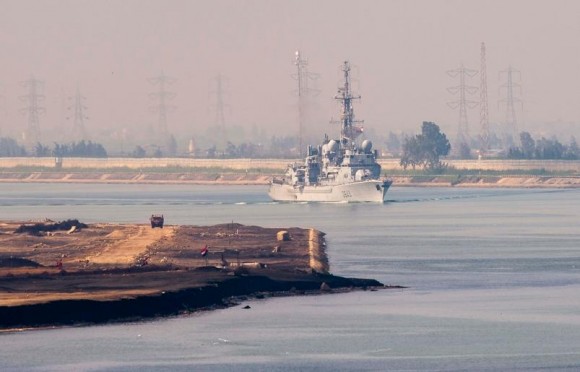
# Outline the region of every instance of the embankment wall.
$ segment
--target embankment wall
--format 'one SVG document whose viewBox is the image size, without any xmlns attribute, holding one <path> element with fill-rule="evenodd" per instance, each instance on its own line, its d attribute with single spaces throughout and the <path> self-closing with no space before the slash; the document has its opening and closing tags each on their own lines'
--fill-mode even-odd
<svg viewBox="0 0 580 372">
<path fill-rule="evenodd" d="M 274 173 L 282 173 L 287 164 L 299 160 L 293 159 L 221 159 L 181 158 L 63 158 L 60 167 L 64 169 L 79 168 L 94 169 L 123 168 L 136 169 L 181 167 L 186 168 L 208 168 L 229 169 L 245 171 L 258 169 L 262 171 L 270 171 Z M 480 160 L 444 160 L 448 165 L 457 169 L 476 170 L 507 171 L 543 170 L 557 172 L 580 172 L 580 160 L 512 160 L 482 159 Z M 0 168 L 12 168 L 24 166 L 29 167 L 41 167 L 56 168 L 56 158 L 51 157 L 41 158 L 21 157 L 19 158 L 0 158 Z M 399 159 L 378 159 L 384 170 L 400 170 Z"/>
</svg>

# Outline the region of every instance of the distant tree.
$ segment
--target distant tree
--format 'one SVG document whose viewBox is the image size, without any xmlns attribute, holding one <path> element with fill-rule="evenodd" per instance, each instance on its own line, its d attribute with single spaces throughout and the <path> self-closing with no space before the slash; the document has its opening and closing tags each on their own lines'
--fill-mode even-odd
<svg viewBox="0 0 580 372">
<path fill-rule="evenodd" d="M 162 151 L 158 146 L 153 153 L 152 156 L 155 158 L 159 158 L 163 157 L 163 153 Z"/>
<path fill-rule="evenodd" d="M 90 151 L 90 156 L 95 157 L 107 157 L 108 155 L 103 145 L 96 143 L 91 143 L 89 140 L 89 144 L 91 144 Z"/>
<path fill-rule="evenodd" d="M 274 157 L 284 157 L 282 158 L 292 157 L 296 155 L 299 141 L 297 137 L 285 136 L 287 137 L 278 137 L 274 136 L 271 138 L 270 149 L 270 154 Z"/>
<path fill-rule="evenodd" d="M 239 157 L 244 158 L 254 158 L 260 156 L 260 146 L 250 142 L 244 142 L 238 146 L 238 153 Z"/>
<path fill-rule="evenodd" d="M 521 132 L 520 135 L 521 150 L 522 158 L 531 159 L 534 157 L 535 149 L 536 144 L 535 141 L 532 137 L 529 132 Z"/>
<path fill-rule="evenodd" d="M 471 149 L 469 145 L 465 142 L 461 142 L 459 145 L 458 155 L 460 159 L 471 159 Z"/>
<path fill-rule="evenodd" d="M 25 148 L 19 145 L 13 138 L 5 137 L 0 137 L 0 157 L 12 157 L 25 156 L 26 152 Z"/>
<path fill-rule="evenodd" d="M 538 140 L 534 140 L 528 132 L 521 132 L 520 137 L 521 147 L 511 147 L 508 152 L 507 157 L 511 159 L 551 159 L 555 160 L 562 159 L 578 159 L 578 146 L 573 138 L 569 146 L 565 146 L 554 137 L 547 139 L 543 137 Z"/>
<path fill-rule="evenodd" d="M 488 141 L 488 145 L 490 149 L 499 148 L 501 147 L 501 141 L 497 134 L 494 132 L 490 132 L 489 134 Z"/>
<path fill-rule="evenodd" d="M 386 146 L 388 150 L 391 154 L 399 154 L 401 150 L 401 141 L 398 136 L 394 133 L 393 132 L 389 132 L 387 141 L 386 142 Z"/>
<path fill-rule="evenodd" d="M 213 146 L 207 149 L 206 152 L 206 157 L 209 158 L 215 158 L 217 154 L 217 149 L 215 145 L 213 145 Z"/>
<path fill-rule="evenodd" d="M 572 136 L 570 140 L 570 144 L 567 147 L 564 156 L 565 159 L 574 160 L 576 160 L 580 158 L 580 150 L 574 136 Z"/>
<path fill-rule="evenodd" d="M 507 154 L 507 158 L 510 159 L 523 159 L 524 157 L 524 155 L 522 151 L 519 147 L 510 147 L 508 150 Z"/>
<path fill-rule="evenodd" d="M 423 168 L 433 170 L 443 168 L 444 165 L 440 162 L 440 157 L 448 155 L 451 148 L 450 144 L 445 134 L 441 132 L 439 126 L 432 122 L 423 122 L 422 127 L 422 133 L 413 137 L 407 138 L 403 145 L 402 154 L 400 164 L 405 169 L 409 166 L 413 167 L 422 166 Z"/>
<path fill-rule="evenodd" d="M 83 140 L 79 142 L 73 142 L 69 144 L 63 144 L 55 143 L 52 152 L 52 156 L 63 157 L 83 157 L 100 158 L 108 156 L 106 151 L 104 147 L 100 144 L 87 141 Z"/>
<path fill-rule="evenodd" d="M 90 147 L 92 147 L 83 140 L 82 140 L 78 143 L 73 143 L 71 144 L 71 148 L 69 156 L 77 157 L 88 156 L 90 155 Z"/>
<path fill-rule="evenodd" d="M 69 145 L 63 144 L 54 143 L 54 147 L 52 151 L 52 155 L 58 157 L 62 157 L 66 156 L 70 154 L 70 150 L 68 146 Z"/>
<path fill-rule="evenodd" d="M 400 161 L 400 165 L 405 169 L 410 166 L 413 170 L 418 166 L 422 166 L 422 154 L 421 145 L 418 136 L 414 136 L 409 138 L 405 138 L 404 142 Z"/>
<path fill-rule="evenodd" d="M 51 155 L 51 151 L 49 147 L 41 144 L 42 143 L 37 143 L 34 148 L 34 156 L 39 157 L 46 157 Z"/>
<path fill-rule="evenodd" d="M 228 141 L 226 145 L 226 147 L 224 151 L 224 156 L 230 158 L 234 158 L 238 157 L 238 150 L 237 148 L 232 142 Z"/>
<path fill-rule="evenodd" d="M 175 156 L 177 153 L 178 145 L 177 147 L 177 142 L 174 136 L 172 135 L 170 135 L 167 141 L 167 152 L 169 156 Z"/>
<path fill-rule="evenodd" d="M 146 154 L 146 152 L 144 148 L 138 145 L 137 145 L 133 151 L 131 152 L 130 157 L 137 158 L 144 158 Z"/>
<path fill-rule="evenodd" d="M 540 140 L 536 141 L 535 157 L 538 159 L 562 159 L 565 152 L 564 146 L 555 138 L 551 139 L 547 139 L 543 137 Z"/>
<path fill-rule="evenodd" d="M 500 147 L 504 148 L 508 148 L 517 146 L 512 135 L 510 134 L 504 134 L 504 135 L 501 141 Z"/>
</svg>

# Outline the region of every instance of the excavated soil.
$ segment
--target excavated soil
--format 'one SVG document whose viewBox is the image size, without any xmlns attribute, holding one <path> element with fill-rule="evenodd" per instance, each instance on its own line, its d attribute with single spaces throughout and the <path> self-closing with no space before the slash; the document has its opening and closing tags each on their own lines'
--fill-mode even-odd
<svg viewBox="0 0 580 372">
<path fill-rule="evenodd" d="M 231 296 L 252 295 L 263 292 L 291 294 L 323 289 L 382 287 L 381 283 L 372 280 L 340 278 L 329 274 L 325 250 L 324 234 L 314 229 L 292 228 L 266 228 L 232 223 L 212 226 L 171 226 L 152 229 L 149 224 L 94 224 L 67 230 L 54 229 L 47 231 L 38 228 L 39 222 L 0 222 L 0 328 L 30 327 L 129 320 L 176 314 L 213 306 L 228 306 Z M 51 221 L 43 221 L 40 225 L 56 225 Z M 20 230 L 27 231 L 27 227 L 36 226 L 32 231 L 16 233 Z M 206 246 L 207 254 L 202 256 L 202 251 Z M 278 240 L 283 235 L 290 239 Z M 279 231 L 288 231 L 280 236 Z"/>
</svg>

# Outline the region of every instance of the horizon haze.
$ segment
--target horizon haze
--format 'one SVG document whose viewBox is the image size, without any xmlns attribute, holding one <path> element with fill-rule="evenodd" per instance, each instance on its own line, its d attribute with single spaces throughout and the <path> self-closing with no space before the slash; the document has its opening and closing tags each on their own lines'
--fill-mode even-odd
<svg viewBox="0 0 580 372">
<path fill-rule="evenodd" d="M 228 0 L 209 1 L 159 0 L 81 1 L 65 0 L 37 1 L 0 0 L 0 45 L 4 51 L 0 79 L 0 136 L 19 138 L 28 123 L 21 111 L 27 105 L 20 97 L 27 94 L 22 82 L 33 76 L 44 82 L 44 114 L 39 117 L 43 143 L 64 139 L 72 127 L 70 108 L 77 86 L 85 98 L 86 126 L 91 139 L 104 142 L 125 136 L 130 140 L 156 127 L 157 120 L 150 94 L 158 88 L 147 80 L 163 73 L 176 80 L 165 88 L 177 95 L 167 103 L 176 109 L 168 112 L 167 126 L 182 148 L 189 138 L 203 138 L 215 124 L 215 89 L 211 80 L 219 74 L 226 76 L 223 99 L 226 126 L 243 128 L 246 137 L 259 132 L 265 136 L 298 135 L 298 122 L 294 54 L 298 49 L 318 78 L 309 84 L 318 91 L 309 100 L 307 136 L 338 131 L 329 122 L 338 115 L 339 106 L 333 99 L 341 80 L 340 65 L 347 59 L 354 67 L 354 91 L 363 97 L 355 106 L 356 117 L 364 120 L 367 133 L 385 137 L 390 132 L 418 133 L 422 121 L 435 121 L 450 138 L 456 138 L 459 113 L 446 104 L 458 98 L 446 90 L 459 82 L 446 74 L 462 65 L 475 70 L 480 70 L 480 43 L 485 42 L 487 50 L 487 76 L 490 122 L 495 128 L 505 121 L 505 109 L 498 105 L 506 78 L 499 73 L 511 66 L 521 73 L 521 91 L 515 92 L 524 104 L 516 107 L 518 128 L 536 135 L 556 135 L 567 144 L 570 135 L 580 136 L 580 45 L 580 2 L 570 0 L 542 1 L 509 0 L 505 1 L 437 1 L 367 0 L 356 2 L 341 0 L 306 1 Z M 480 132 L 480 108 L 468 109 L 469 134 L 476 135 Z M 478 74 L 467 83 L 479 87 Z M 478 92 L 467 99 L 479 101 Z"/>
</svg>

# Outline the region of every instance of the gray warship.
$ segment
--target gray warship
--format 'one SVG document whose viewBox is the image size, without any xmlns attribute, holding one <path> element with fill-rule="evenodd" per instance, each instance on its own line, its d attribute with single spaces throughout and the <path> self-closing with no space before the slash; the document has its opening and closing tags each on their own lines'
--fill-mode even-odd
<svg viewBox="0 0 580 372">
<path fill-rule="evenodd" d="M 334 98 L 340 102 L 341 108 L 339 123 L 341 127 L 339 139 L 330 139 L 326 135 L 322 144 L 316 147 L 309 145 L 306 158 L 303 163 L 293 163 L 288 165 L 284 177 L 275 177 L 270 181 L 269 195 L 274 201 L 297 202 L 384 202 L 387 191 L 391 185 L 392 181 L 381 178 L 381 167 L 376 160 L 378 155 L 370 140 L 356 141 L 363 131 L 362 126 L 354 125 L 362 122 L 355 120 L 352 103 L 361 96 L 353 96 L 351 91 L 350 66 L 349 61 L 344 61 L 342 68 L 344 79 L 344 85 L 338 89 L 338 93 Z"/>
</svg>

